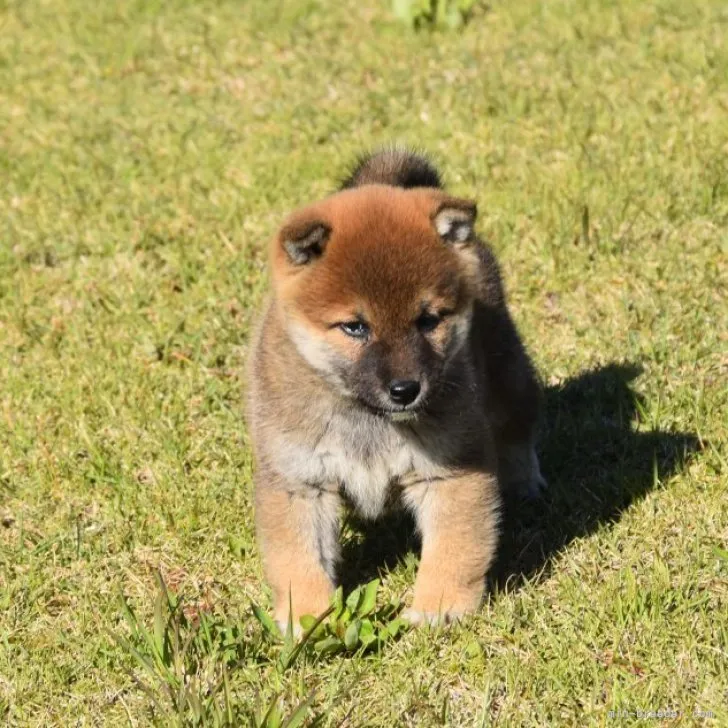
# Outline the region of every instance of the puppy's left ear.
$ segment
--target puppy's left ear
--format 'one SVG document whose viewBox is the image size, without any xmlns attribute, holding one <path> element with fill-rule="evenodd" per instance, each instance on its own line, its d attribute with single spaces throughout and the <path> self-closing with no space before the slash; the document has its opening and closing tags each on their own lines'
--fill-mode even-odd
<svg viewBox="0 0 728 728">
<path fill-rule="evenodd" d="M 460 198 L 445 196 L 438 200 L 432 219 L 434 225 L 439 235 L 445 242 L 461 246 L 472 242 L 475 238 L 474 227 L 477 214 L 477 207 L 474 202 Z"/>
</svg>

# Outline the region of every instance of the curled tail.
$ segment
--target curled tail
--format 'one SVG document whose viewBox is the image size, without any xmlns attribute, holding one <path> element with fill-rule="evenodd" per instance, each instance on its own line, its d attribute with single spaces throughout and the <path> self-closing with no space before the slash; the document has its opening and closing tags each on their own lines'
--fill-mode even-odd
<svg viewBox="0 0 728 728">
<path fill-rule="evenodd" d="M 342 190 L 369 184 L 383 184 L 405 188 L 423 187 L 442 188 L 442 184 L 439 172 L 425 156 L 404 148 L 393 147 L 362 155 L 353 170 L 341 185 Z"/>
</svg>

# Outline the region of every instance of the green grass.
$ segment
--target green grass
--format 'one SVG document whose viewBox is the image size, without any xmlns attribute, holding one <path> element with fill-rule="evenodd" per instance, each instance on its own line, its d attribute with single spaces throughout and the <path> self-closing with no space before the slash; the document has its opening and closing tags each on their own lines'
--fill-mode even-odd
<svg viewBox="0 0 728 728">
<path fill-rule="evenodd" d="M 609 710 L 678 710 L 683 724 L 728 724 L 728 122 L 728 13 L 722 0 L 496 2 L 478 8 L 461 32 L 413 32 L 394 18 L 388 0 L 85 2 L 78 0 L 0 0 L 0 720 L 17 726 L 189 724 L 197 714 L 203 724 L 276 722 L 276 712 L 329 726 L 655 725 L 652 719 L 609 717 Z M 502 553 L 483 612 L 446 632 L 409 631 L 369 652 L 339 650 L 330 655 L 275 642 L 254 615 L 251 604 L 269 605 L 253 534 L 250 455 L 241 413 L 244 361 L 252 313 L 265 287 L 264 246 L 288 210 L 329 192 L 359 151 L 392 140 L 421 144 L 440 162 L 452 191 L 478 200 L 481 230 L 499 253 L 517 321 L 548 387 L 541 455 L 551 489 L 541 506 L 509 505 Z M 399 522 L 347 529 L 347 587 L 382 577 L 378 606 L 408 597 L 416 565 L 412 539 Z M 713 712 L 713 721 L 692 717 L 695 708 Z"/>
</svg>

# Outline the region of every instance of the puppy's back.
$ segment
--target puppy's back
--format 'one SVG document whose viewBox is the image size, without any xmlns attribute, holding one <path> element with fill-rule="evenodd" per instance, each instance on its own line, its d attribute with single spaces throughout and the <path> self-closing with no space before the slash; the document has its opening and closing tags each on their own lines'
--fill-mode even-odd
<svg viewBox="0 0 728 728">
<path fill-rule="evenodd" d="M 426 187 L 442 189 L 443 185 L 439 173 L 432 163 L 423 155 L 403 148 L 395 147 L 390 147 L 361 156 L 350 175 L 342 182 L 341 189 L 348 189 L 369 184 L 383 184 L 408 189 L 420 187 Z"/>
</svg>

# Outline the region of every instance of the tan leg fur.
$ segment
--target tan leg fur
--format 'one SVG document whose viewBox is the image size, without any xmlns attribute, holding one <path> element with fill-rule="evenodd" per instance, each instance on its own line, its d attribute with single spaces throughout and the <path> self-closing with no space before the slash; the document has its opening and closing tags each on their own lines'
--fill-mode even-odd
<svg viewBox="0 0 728 728">
<path fill-rule="evenodd" d="M 317 616 L 327 609 L 333 592 L 333 573 L 338 555 L 338 496 L 331 492 L 306 490 L 289 492 L 277 489 L 258 488 L 256 495 L 256 516 L 258 535 L 266 576 L 273 592 L 274 616 L 282 632 L 286 630 L 291 604 L 294 633 L 301 634 L 300 617 L 307 614 Z"/>
<path fill-rule="evenodd" d="M 406 490 L 405 500 L 415 513 L 417 524 L 422 536 L 422 557 L 416 581 L 412 606 L 404 615 L 412 622 L 448 622 L 478 609 L 483 597 L 486 573 L 494 557 L 498 536 L 498 509 L 499 501 L 496 478 L 483 473 L 465 473 L 449 479 L 415 485 Z"/>
</svg>

